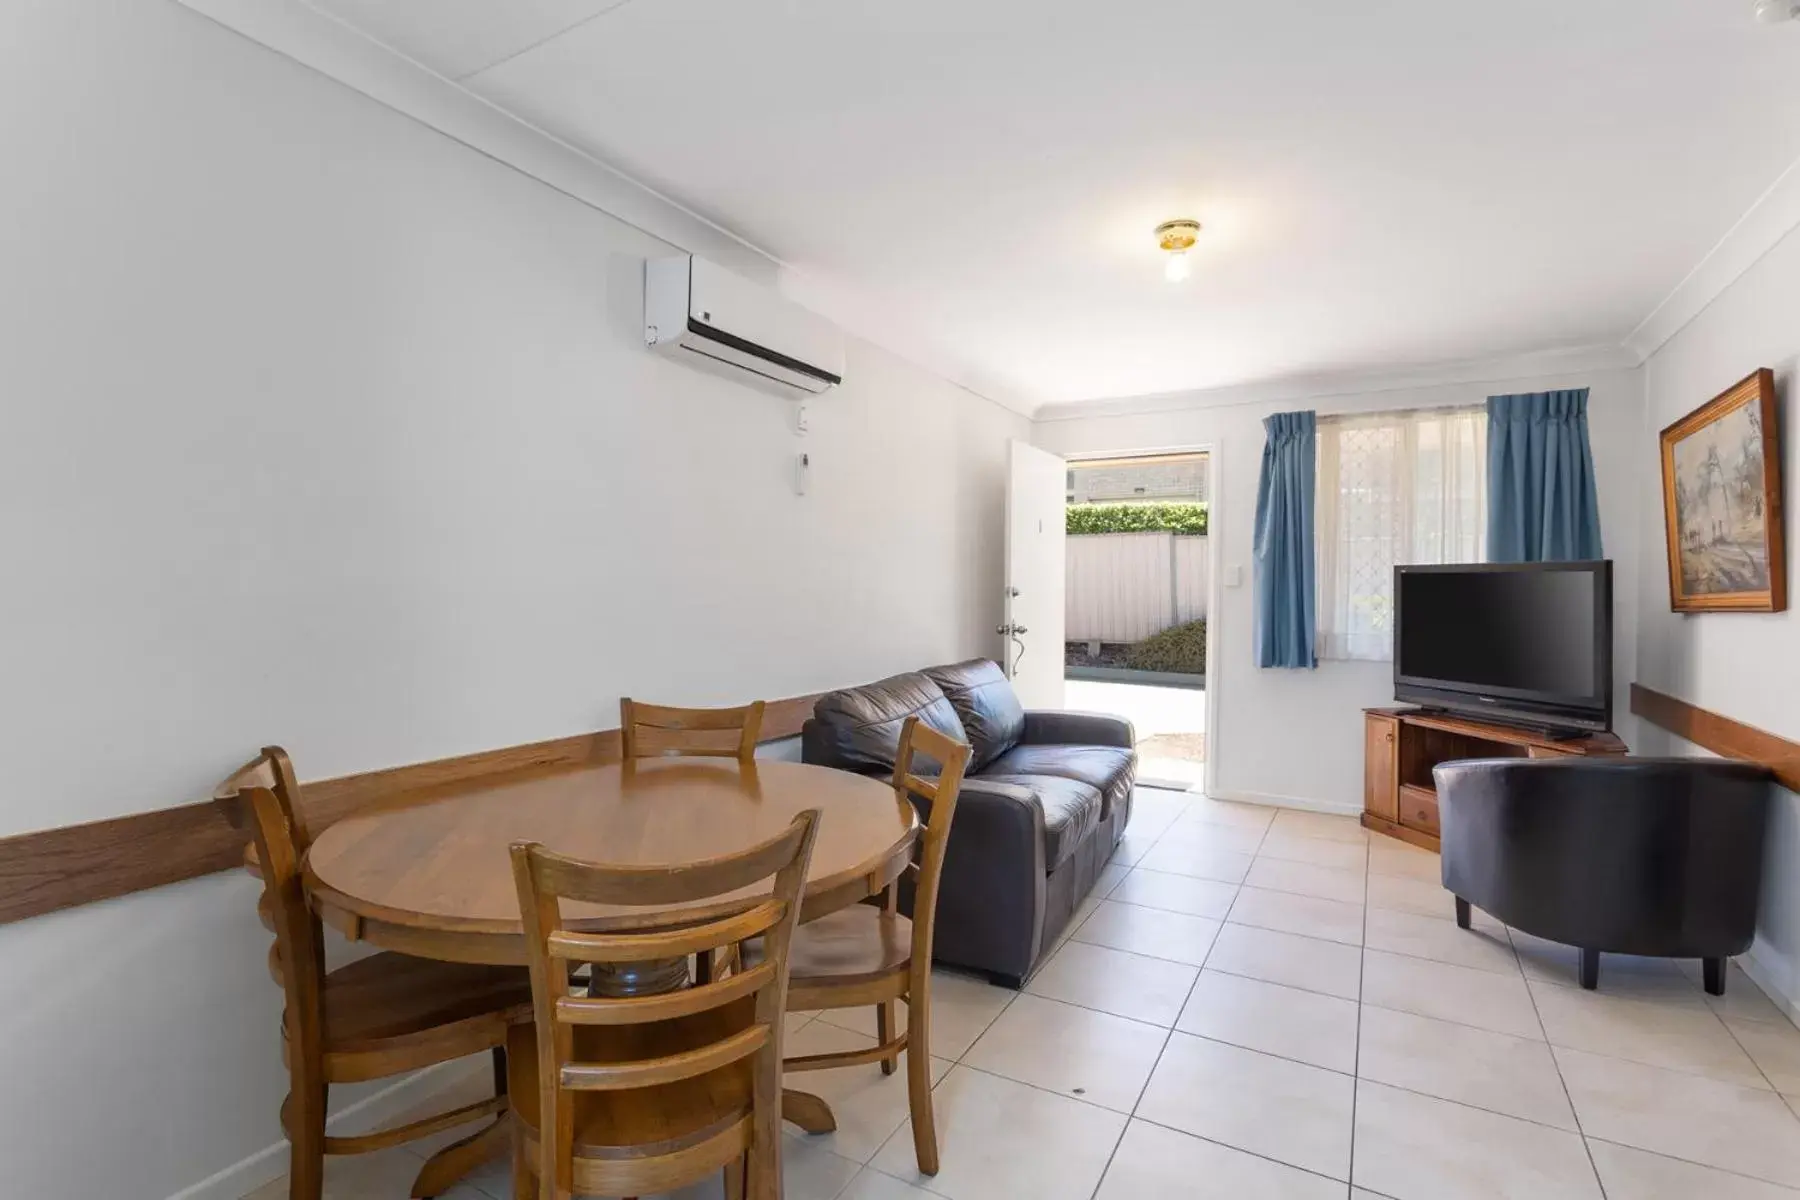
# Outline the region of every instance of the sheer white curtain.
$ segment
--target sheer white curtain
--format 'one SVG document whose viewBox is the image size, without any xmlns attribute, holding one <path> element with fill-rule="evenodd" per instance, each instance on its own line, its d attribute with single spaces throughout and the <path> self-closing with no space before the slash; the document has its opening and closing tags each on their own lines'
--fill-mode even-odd
<svg viewBox="0 0 1800 1200">
<path fill-rule="evenodd" d="M 1392 574 L 1396 564 L 1482 561 L 1485 554 L 1486 462 L 1486 414 L 1483 408 L 1456 408 L 1318 418 L 1318 466 L 1315 521 L 1318 559 L 1318 654 L 1320 658 L 1387 660 L 1392 656 Z"/>
</svg>

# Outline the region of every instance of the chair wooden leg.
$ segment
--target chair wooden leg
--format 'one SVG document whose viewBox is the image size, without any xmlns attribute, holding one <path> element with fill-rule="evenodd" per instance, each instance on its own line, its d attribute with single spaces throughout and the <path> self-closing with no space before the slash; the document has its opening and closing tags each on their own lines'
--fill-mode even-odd
<svg viewBox="0 0 1800 1200">
<path fill-rule="evenodd" d="M 291 1146 L 288 1196 L 292 1200 L 322 1200 L 325 1150 L 325 1125 L 326 1105 L 325 1086 L 295 1077 L 292 1082 L 293 1092 L 290 1098 L 288 1134 Z"/>
<path fill-rule="evenodd" d="M 724 1200 L 745 1200 L 746 1184 L 746 1159 L 741 1157 L 726 1165 L 724 1169 Z"/>
<path fill-rule="evenodd" d="M 939 1171 L 938 1144 L 931 1091 L 931 1065 L 929 1041 L 929 969 L 916 972 L 908 993 L 908 1041 L 906 1051 L 908 1078 L 909 1105 L 918 1169 L 923 1174 L 934 1177 Z"/>
<path fill-rule="evenodd" d="M 896 1006 L 894 1001 L 884 1001 L 876 1006 L 877 1043 L 884 1045 L 893 1040 L 895 1036 L 895 1022 Z M 880 1065 L 882 1074 L 890 1075 L 895 1072 L 898 1055 L 883 1059 Z"/>
</svg>

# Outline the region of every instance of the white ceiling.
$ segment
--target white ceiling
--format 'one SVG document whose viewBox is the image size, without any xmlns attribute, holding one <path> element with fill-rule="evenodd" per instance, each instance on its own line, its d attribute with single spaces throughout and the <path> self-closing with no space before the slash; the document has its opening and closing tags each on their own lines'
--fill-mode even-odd
<svg viewBox="0 0 1800 1200">
<path fill-rule="evenodd" d="M 1144 394 L 1285 377 L 1622 342 L 1800 155 L 1800 25 L 1756 25 L 1749 0 L 1290 0 L 1123 0 L 1083 4 L 1004 0 L 311 0 L 366 33 L 686 205 L 803 272 L 853 284 L 997 387 L 1036 402 Z M 1191 215 L 1206 223 L 1190 282 L 1165 284 L 1150 229 L 1166 217 Z"/>
</svg>

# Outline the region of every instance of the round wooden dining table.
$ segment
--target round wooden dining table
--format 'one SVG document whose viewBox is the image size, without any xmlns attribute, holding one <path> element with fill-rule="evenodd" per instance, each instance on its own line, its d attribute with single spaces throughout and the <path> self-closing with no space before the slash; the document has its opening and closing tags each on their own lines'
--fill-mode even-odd
<svg viewBox="0 0 1800 1200">
<path fill-rule="evenodd" d="M 776 835 L 808 808 L 821 812 L 801 913 L 803 923 L 877 894 L 898 878 L 910 859 L 919 824 L 915 809 L 888 784 L 844 771 L 790 762 L 664 757 L 595 766 L 522 771 L 461 781 L 411 793 L 331 824 L 310 844 L 302 872 L 310 902 L 323 921 L 350 939 L 421 957 L 469 963 L 525 964 L 526 951 L 509 851 L 514 842 L 536 842 L 561 855 L 616 865 L 645 866 L 693 862 L 745 849 Z M 571 927 L 591 931 L 620 927 L 643 915 L 642 909 L 566 902 L 563 911 Z M 823 1099 L 792 1090 L 784 1092 L 783 1115 L 811 1133 L 835 1129 L 835 1118 Z M 501 1150 L 505 1139 L 478 1135 L 436 1167 L 435 1178 L 451 1179 Z M 751 903 L 750 892 L 693 907 L 696 918 L 735 911 Z M 644 989 L 670 984 L 645 978 Z"/>
</svg>

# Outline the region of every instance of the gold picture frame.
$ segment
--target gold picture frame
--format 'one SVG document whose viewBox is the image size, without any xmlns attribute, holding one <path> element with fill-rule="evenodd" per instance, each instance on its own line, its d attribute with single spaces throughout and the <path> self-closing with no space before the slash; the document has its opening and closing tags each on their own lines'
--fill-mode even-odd
<svg viewBox="0 0 1800 1200">
<path fill-rule="evenodd" d="M 1787 589 L 1782 503 L 1781 457 L 1774 375 L 1765 367 L 1660 432 L 1671 607 L 1676 612 L 1738 611 L 1777 612 L 1787 609 Z"/>
</svg>

